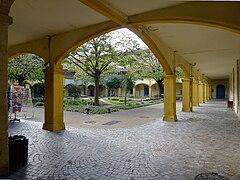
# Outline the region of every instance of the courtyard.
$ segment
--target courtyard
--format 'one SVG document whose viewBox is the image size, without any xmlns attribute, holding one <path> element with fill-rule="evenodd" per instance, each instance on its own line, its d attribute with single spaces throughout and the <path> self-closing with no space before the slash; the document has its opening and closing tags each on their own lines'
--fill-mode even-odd
<svg viewBox="0 0 240 180">
<path fill-rule="evenodd" d="M 178 121 L 173 123 L 162 121 L 160 116 L 144 123 L 122 127 L 109 128 L 112 125 L 105 125 L 107 128 L 102 128 L 102 124 L 95 128 L 85 126 L 81 128 L 71 127 L 66 123 L 67 127 L 65 131 L 50 132 L 42 129 L 42 123 L 37 121 L 21 120 L 21 123 L 9 123 L 9 135 L 20 134 L 26 136 L 29 140 L 29 156 L 28 165 L 16 171 L 1 177 L 15 180 L 30 179 L 100 179 L 104 180 L 111 179 L 152 179 L 189 180 L 202 173 L 217 173 L 226 177 L 232 180 L 240 179 L 240 155 L 239 153 L 240 123 L 231 108 L 227 108 L 227 101 L 221 101 L 213 100 L 194 108 L 194 112 L 185 112 L 177 111 Z M 124 118 L 132 117 L 132 110 L 124 111 Z M 146 114 L 150 107 L 142 107 L 139 111 Z M 162 107 L 160 107 L 158 112 L 162 112 Z M 149 119 L 147 114 L 144 119 Z M 101 121 L 101 119 L 95 119 L 95 121 Z M 113 112 L 110 116 L 114 116 Z"/>
</svg>

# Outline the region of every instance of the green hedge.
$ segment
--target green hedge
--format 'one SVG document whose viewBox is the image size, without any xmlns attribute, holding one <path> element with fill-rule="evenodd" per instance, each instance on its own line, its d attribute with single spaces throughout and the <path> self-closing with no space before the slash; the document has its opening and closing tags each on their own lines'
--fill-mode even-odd
<svg viewBox="0 0 240 180">
<path fill-rule="evenodd" d="M 34 98 L 33 97 L 32 102 L 35 106 L 43 106 L 44 104 L 44 99 L 42 98 Z"/>
<path fill-rule="evenodd" d="M 66 105 L 64 108 L 64 110 L 74 112 L 78 112 L 85 113 L 85 108 L 88 106 L 82 105 L 77 106 L 75 105 Z M 90 110 L 90 112 L 89 110 L 90 114 L 104 114 L 108 112 L 107 108 L 106 107 L 98 106 L 89 106 Z M 111 109 L 112 113 L 114 111 L 118 111 L 115 109 Z"/>
<path fill-rule="evenodd" d="M 94 101 L 90 100 L 83 99 L 79 100 L 74 99 L 76 100 L 66 99 L 64 101 L 64 105 L 88 105 L 86 104 L 91 105 L 95 104 L 94 103 Z"/>
</svg>

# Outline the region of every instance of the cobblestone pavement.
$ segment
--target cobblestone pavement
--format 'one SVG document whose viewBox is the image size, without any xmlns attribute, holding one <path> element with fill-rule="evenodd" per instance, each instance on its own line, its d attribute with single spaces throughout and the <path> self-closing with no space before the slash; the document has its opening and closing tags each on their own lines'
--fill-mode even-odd
<svg viewBox="0 0 240 180">
<path fill-rule="evenodd" d="M 133 126 L 145 124 L 151 121 L 163 116 L 163 103 L 129 110 L 122 110 L 112 113 L 108 114 L 85 114 L 77 112 L 74 112 L 64 111 L 64 122 L 66 126 L 66 127 L 85 128 L 118 128 L 133 127 Z M 37 122 L 43 122 L 44 120 L 44 109 L 42 108 L 35 107 L 34 110 L 34 116 L 26 119 L 29 120 Z M 180 110 L 182 105 L 182 102 L 178 101 L 177 104 L 177 109 Z M 105 125 L 112 121 L 119 122 L 114 124 L 109 125 Z M 18 114 L 18 117 L 23 118 L 23 114 Z"/>
<path fill-rule="evenodd" d="M 41 129 L 43 123 L 37 122 L 25 121 L 9 124 L 9 135 L 20 134 L 25 135 L 29 140 L 29 161 L 27 166 L 3 177 L 15 180 L 30 179 L 54 179 L 65 179 L 69 180 L 73 179 L 120 180 L 124 179 L 135 180 L 141 179 L 148 180 L 152 179 L 165 180 L 193 180 L 195 176 L 201 173 L 209 173 L 214 172 L 234 180 L 240 179 L 240 123 L 232 110 L 226 108 L 226 101 L 211 101 L 194 109 L 193 113 L 177 112 L 179 121 L 173 123 L 167 122 L 157 119 L 146 124 L 129 128 L 103 129 L 83 128 L 79 129 L 75 128 L 69 128 L 65 131 L 53 132 L 46 131 Z"/>
</svg>

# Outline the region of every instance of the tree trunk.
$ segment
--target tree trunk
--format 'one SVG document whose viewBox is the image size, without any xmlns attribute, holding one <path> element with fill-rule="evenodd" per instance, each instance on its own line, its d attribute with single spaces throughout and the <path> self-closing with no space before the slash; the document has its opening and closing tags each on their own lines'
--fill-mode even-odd
<svg viewBox="0 0 240 180">
<path fill-rule="evenodd" d="M 20 86 L 24 86 L 24 84 L 25 78 L 21 76 L 19 77 L 18 78 L 18 82 Z"/>
<path fill-rule="evenodd" d="M 126 107 L 127 104 L 127 90 L 125 90 L 125 96 L 124 101 Z"/>
<path fill-rule="evenodd" d="M 158 80 L 157 83 L 158 83 L 159 95 L 158 97 L 161 98 L 162 90 L 163 80 Z"/>
<path fill-rule="evenodd" d="M 94 101 L 95 99 L 94 103 L 95 101 L 95 106 L 99 106 L 100 105 L 99 102 L 99 91 L 100 77 L 100 73 L 96 73 L 95 78 L 95 96 Z"/>
</svg>

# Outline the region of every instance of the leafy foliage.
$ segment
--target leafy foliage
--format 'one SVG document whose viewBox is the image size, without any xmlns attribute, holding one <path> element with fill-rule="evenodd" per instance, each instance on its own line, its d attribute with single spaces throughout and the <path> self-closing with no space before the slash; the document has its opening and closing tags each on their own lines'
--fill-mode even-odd
<svg viewBox="0 0 240 180">
<path fill-rule="evenodd" d="M 99 105 L 99 87 L 101 75 L 106 71 L 110 69 L 112 65 L 113 66 L 114 66 L 114 62 L 117 60 L 117 56 L 115 48 L 115 44 L 113 43 L 112 38 L 109 34 L 105 34 L 103 35 L 95 38 L 86 43 L 79 47 L 74 51 L 69 54 L 65 61 L 68 65 L 68 66 L 78 68 L 77 74 L 81 75 L 79 76 L 84 76 L 88 75 L 90 77 L 94 79 L 95 85 L 95 105 Z"/>
<path fill-rule="evenodd" d="M 89 41 L 70 53 L 66 60 L 66 62 L 69 66 L 74 65 L 78 67 L 78 68 L 82 70 L 82 75 L 86 74 L 95 79 L 96 75 L 96 74 L 100 74 L 104 72 L 112 62 L 116 59 L 116 55 L 114 47 L 111 43 L 111 37 L 108 33 L 103 35 L 95 38 Z M 80 74 L 80 71 L 76 72 Z"/>
<path fill-rule="evenodd" d="M 35 98 L 44 97 L 44 92 L 45 88 L 44 87 L 44 83 L 36 83 L 38 84 L 34 84 L 32 87 L 33 93 L 33 95 Z"/>
<path fill-rule="evenodd" d="M 85 99 L 78 100 L 74 99 L 76 100 L 67 99 L 63 101 L 65 102 L 64 103 L 65 107 L 67 105 L 92 105 L 95 103 L 91 100 Z"/>
<path fill-rule="evenodd" d="M 79 97 L 81 94 L 82 87 L 79 85 L 71 84 L 67 84 L 69 85 L 65 85 L 67 86 L 65 87 L 68 92 L 68 93 L 70 97 L 74 97 L 75 99 Z"/>
<path fill-rule="evenodd" d="M 142 79 L 147 78 L 153 79 L 157 82 L 159 91 L 159 98 L 162 93 L 162 90 L 164 78 L 164 71 L 159 61 L 151 51 L 150 49 L 146 48 L 145 49 L 141 49 L 137 52 L 134 51 L 133 54 L 134 56 L 137 60 L 136 64 L 135 62 L 136 70 L 137 74 L 139 74 L 138 79 Z"/>
<path fill-rule="evenodd" d="M 44 61 L 40 58 L 39 57 L 32 54 L 28 54 L 24 55 L 21 55 L 16 57 L 11 61 L 9 62 L 8 67 L 8 77 L 10 82 L 13 83 L 19 83 L 19 85 L 23 85 L 28 81 L 31 83 L 36 82 L 36 81 L 41 83 L 44 78 L 43 68 L 44 66 Z"/>
<path fill-rule="evenodd" d="M 175 72 L 177 77 L 177 81 L 183 78 L 184 77 L 184 73 L 182 69 L 183 68 L 177 67 L 176 67 L 175 71 L 177 72 Z"/>
<path fill-rule="evenodd" d="M 117 74 L 109 74 L 105 76 L 104 79 L 104 85 L 109 89 L 113 91 L 116 90 L 121 87 L 122 76 Z"/>
</svg>

